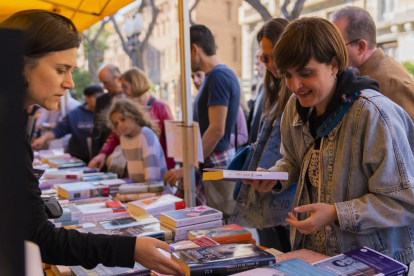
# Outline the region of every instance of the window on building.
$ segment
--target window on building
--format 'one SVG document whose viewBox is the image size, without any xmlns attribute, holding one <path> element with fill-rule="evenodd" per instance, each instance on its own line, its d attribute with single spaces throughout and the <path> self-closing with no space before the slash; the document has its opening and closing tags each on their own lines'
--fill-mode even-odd
<svg viewBox="0 0 414 276">
<path fill-rule="evenodd" d="M 231 21 L 231 15 L 232 11 L 231 7 L 232 9 L 231 5 L 231 3 L 232 5 L 231 0 L 229 0 L 226 2 L 227 10 L 227 20 L 230 21 Z"/>
<path fill-rule="evenodd" d="M 237 37 L 233 37 L 232 40 L 233 58 L 233 62 L 238 62 L 238 48 Z"/>
<path fill-rule="evenodd" d="M 388 55 L 394 58 L 394 59 L 398 59 L 398 42 L 396 41 L 392 41 L 394 42 L 378 43 L 377 47 L 382 49 L 386 55 Z"/>
<path fill-rule="evenodd" d="M 378 20 L 380 21 L 384 21 L 394 19 L 395 0 L 379 0 L 379 16 Z"/>
</svg>

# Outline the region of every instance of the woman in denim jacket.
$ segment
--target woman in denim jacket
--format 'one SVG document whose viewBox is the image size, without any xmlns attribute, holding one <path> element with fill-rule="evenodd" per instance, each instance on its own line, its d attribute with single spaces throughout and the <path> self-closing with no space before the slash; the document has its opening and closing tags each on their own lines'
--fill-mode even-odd
<svg viewBox="0 0 414 276">
<path fill-rule="evenodd" d="M 390 100 L 380 94 L 378 85 L 374 80 L 359 77 L 356 69 L 343 69 L 347 63 L 346 45 L 338 30 L 329 21 L 319 18 L 305 18 L 294 21 L 288 26 L 275 47 L 274 56 L 278 70 L 285 78 L 287 86 L 294 94 L 289 101 L 284 112 L 281 125 L 282 139 L 281 152 L 283 156 L 270 171 L 284 171 L 289 173 L 289 181 L 244 181 L 258 191 L 277 193 L 286 189 L 294 183 L 298 183 L 292 211 L 286 220 L 291 226 L 290 234 L 292 249 L 306 248 L 333 256 L 365 245 L 407 265 L 414 260 L 414 173 L 411 169 L 414 165 L 414 124 L 406 112 Z"/>
<path fill-rule="evenodd" d="M 260 128 L 260 132 L 256 142 L 253 146 L 254 150 L 247 169 L 249 171 L 256 171 L 258 168 L 267 169 L 271 167 L 282 157 L 280 153 L 280 143 L 281 139 L 280 126 L 282 113 L 289 99 L 291 92 L 287 89 L 285 84 L 279 76 L 273 60 L 273 49 L 288 23 L 287 19 L 275 18 L 266 22 L 259 31 L 256 38 L 260 48 L 260 51 L 257 57 L 266 67 L 264 82 L 265 94 L 263 110 L 263 116 Z M 249 227 L 254 227 L 259 228 L 258 233 L 261 245 L 267 247 L 273 247 L 285 252 L 290 251 L 290 245 L 286 228 L 282 226 L 272 227 L 266 227 L 260 222 L 252 222 L 257 216 L 257 211 L 264 208 L 262 197 L 257 195 L 249 186 L 241 186 L 234 213 L 230 221 Z M 255 201 L 251 204 L 244 204 L 249 201 Z M 287 224 L 282 217 L 282 224 Z"/>
</svg>

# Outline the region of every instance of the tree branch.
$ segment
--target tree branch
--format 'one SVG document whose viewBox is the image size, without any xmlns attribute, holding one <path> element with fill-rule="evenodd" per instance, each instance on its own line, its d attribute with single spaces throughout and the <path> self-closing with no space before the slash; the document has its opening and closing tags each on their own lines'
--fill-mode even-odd
<svg viewBox="0 0 414 276">
<path fill-rule="evenodd" d="M 141 4 L 137 12 L 138 13 L 142 13 L 143 9 L 145 8 L 147 4 L 147 0 L 142 0 L 141 3 Z"/>
<path fill-rule="evenodd" d="M 244 0 L 248 3 L 260 14 L 262 18 L 265 22 L 271 19 L 272 17 L 268 10 L 267 11 L 266 7 L 261 4 L 260 0 Z M 286 0 L 288 1 L 290 0 Z"/>
<path fill-rule="evenodd" d="M 189 22 L 191 26 L 197 25 L 196 24 L 192 19 L 192 12 L 196 7 L 199 4 L 200 0 L 196 0 L 192 7 L 190 8 L 189 13 L 189 21 L 191 22 Z"/>
<path fill-rule="evenodd" d="M 287 6 L 290 4 L 290 0 L 285 0 L 285 1 L 281 9 L 284 16 L 288 21 L 292 21 L 298 18 L 303 8 L 305 0 L 296 0 L 294 8 L 290 14 L 289 13 L 287 10 Z"/>
<path fill-rule="evenodd" d="M 155 5 L 154 0 L 150 0 L 150 4 L 152 8 L 152 20 L 149 26 L 145 37 L 140 46 L 140 51 L 142 52 L 146 48 L 150 37 L 155 26 L 158 14 L 159 14 L 159 10 L 158 9 Z"/>
<path fill-rule="evenodd" d="M 131 57 L 131 53 L 132 54 L 129 50 L 126 42 L 121 33 L 118 25 L 116 21 L 115 20 L 113 15 L 112 14 L 109 18 L 111 21 L 113 25 L 115 30 L 118 35 L 122 45 L 123 49 L 127 55 Z"/>
</svg>

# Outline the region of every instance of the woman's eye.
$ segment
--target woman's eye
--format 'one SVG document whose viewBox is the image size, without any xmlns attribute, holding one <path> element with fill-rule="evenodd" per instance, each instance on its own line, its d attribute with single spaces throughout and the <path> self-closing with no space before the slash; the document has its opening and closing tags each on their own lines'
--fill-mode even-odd
<svg viewBox="0 0 414 276">
<path fill-rule="evenodd" d="M 63 74 L 66 72 L 64 70 L 58 69 L 57 70 L 58 74 Z"/>
<path fill-rule="evenodd" d="M 302 77 L 306 78 L 311 76 L 311 73 L 309 72 L 303 72 L 305 73 L 301 73 L 301 77 Z"/>
</svg>

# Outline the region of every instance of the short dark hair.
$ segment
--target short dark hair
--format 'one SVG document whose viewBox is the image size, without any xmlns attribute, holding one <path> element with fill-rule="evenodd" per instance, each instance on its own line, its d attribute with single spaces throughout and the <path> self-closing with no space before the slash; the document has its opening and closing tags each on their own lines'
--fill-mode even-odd
<svg viewBox="0 0 414 276">
<path fill-rule="evenodd" d="M 332 14 L 331 13 L 330 19 L 332 22 L 343 19 L 347 19 L 348 21 L 346 32 L 347 40 L 352 41 L 358 39 L 363 39 L 367 41 L 369 49 L 373 49 L 377 46 L 376 37 L 376 28 L 375 23 L 373 19 L 369 13 L 365 10 L 361 8 L 357 7 L 348 6 L 338 10 Z"/>
<path fill-rule="evenodd" d="M 83 91 L 85 96 L 92 96 L 97 93 L 102 93 L 104 92 L 102 86 L 98 85 L 89 85 L 85 87 L 84 91 Z"/>
<path fill-rule="evenodd" d="M 338 71 L 340 72 L 347 66 L 347 52 L 344 40 L 338 29 L 329 21 L 325 19 L 316 17 L 308 17 L 294 20 L 289 24 L 281 36 L 274 49 L 274 61 L 278 70 L 283 74 L 286 70 L 295 68 L 302 69 L 309 63 L 310 59 L 314 58 L 318 63 L 330 64 L 335 57 L 338 64 Z"/>
<path fill-rule="evenodd" d="M 214 37 L 211 32 L 206 26 L 202 25 L 195 25 L 190 27 L 190 41 L 191 45 L 195 44 L 202 49 L 204 53 L 208 56 L 211 56 L 216 54 L 216 46 Z"/>
<path fill-rule="evenodd" d="M 81 36 L 71 20 L 61 15 L 51 12 L 43 10 L 25 10 L 14 14 L 1 23 L 1 26 L 12 28 L 22 29 L 24 32 L 23 40 L 25 52 L 25 62 L 30 66 L 36 66 L 38 60 L 52 52 L 67 50 L 73 48 L 78 48 L 81 42 Z"/>
</svg>

